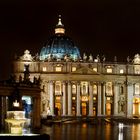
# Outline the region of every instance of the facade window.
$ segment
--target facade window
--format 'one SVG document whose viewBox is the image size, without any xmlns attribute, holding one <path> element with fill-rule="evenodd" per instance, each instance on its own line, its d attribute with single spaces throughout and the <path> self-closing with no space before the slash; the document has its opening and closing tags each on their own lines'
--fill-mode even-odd
<svg viewBox="0 0 140 140">
<path fill-rule="evenodd" d="M 140 74 L 140 66 L 138 65 L 137 64 L 134 68 L 134 73 L 136 74 Z"/>
<path fill-rule="evenodd" d="M 124 70 L 122 69 L 120 69 L 120 74 L 123 74 L 124 72 Z"/>
<path fill-rule="evenodd" d="M 138 84 L 135 84 L 135 94 L 138 95 L 140 94 L 140 84 L 136 83 Z"/>
<path fill-rule="evenodd" d="M 93 71 L 97 72 L 97 68 L 93 68 Z"/>
<path fill-rule="evenodd" d="M 56 67 L 55 68 L 56 73 L 57 72 L 61 72 L 62 71 L 62 67 L 58 66 Z"/>
<path fill-rule="evenodd" d="M 97 95 L 97 85 L 93 85 L 93 94 L 96 95 Z"/>
<path fill-rule="evenodd" d="M 107 73 L 112 73 L 112 68 L 107 68 Z"/>
<path fill-rule="evenodd" d="M 72 72 L 76 71 L 76 67 L 72 67 Z"/>
<path fill-rule="evenodd" d="M 61 82 L 60 81 L 56 81 L 55 86 L 55 95 L 61 95 L 62 94 L 61 87 Z"/>
<path fill-rule="evenodd" d="M 75 94 L 76 94 L 76 85 L 72 85 L 72 93 Z"/>
<path fill-rule="evenodd" d="M 113 95 L 112 88 L 112 82 L 107 82 L 106 85 L 106 96 L 112 96 Z"/>
<path fill-rule="evenodd" d="M 88 83 L 86 82 L 81 82 L 81 91 L 82 95 L 84 95 L 88 93 Z"/>
<path fill-rule="evenodd" d="M 47 70 L 46 67 L 43 67 L 43 72 L 45 72 Z"/>
</svg>

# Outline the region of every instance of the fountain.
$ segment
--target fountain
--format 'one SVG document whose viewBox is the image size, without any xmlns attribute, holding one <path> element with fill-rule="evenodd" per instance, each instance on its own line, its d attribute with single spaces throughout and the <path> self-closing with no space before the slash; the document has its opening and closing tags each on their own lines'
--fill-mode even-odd
<svg viewBox="0 0 140 140">
<path fill-rule="evenodd" d="M 9 130 L 11 134 L 22 134 L 23 129 L 24 125 L 24 123 L 25 123 L 27 119 L 25 117 L 25 111 L 18 110 L 15 110 L 11 111 L 7 111 L 7 118 L 5 120 L 8 124 Z M 17 99 L 13 104 L 14 107 L 19 107 L 19 102 L 17 102 Z"/>
</svg>

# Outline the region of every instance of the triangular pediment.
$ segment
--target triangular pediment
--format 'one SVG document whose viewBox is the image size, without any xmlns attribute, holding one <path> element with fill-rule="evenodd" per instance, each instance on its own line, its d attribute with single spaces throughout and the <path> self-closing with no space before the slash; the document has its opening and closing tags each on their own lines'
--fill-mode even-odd
<svg viewBox="0 0 140 140">
<path fill-rule="evenodd" d="M 82 67 L 78 69 L 75 71 L 71 73 L 76 74 L 97 74 L 95 75 L 99 74 L 99 73 L 90 68 L 86 67 Z"/>
</svg>

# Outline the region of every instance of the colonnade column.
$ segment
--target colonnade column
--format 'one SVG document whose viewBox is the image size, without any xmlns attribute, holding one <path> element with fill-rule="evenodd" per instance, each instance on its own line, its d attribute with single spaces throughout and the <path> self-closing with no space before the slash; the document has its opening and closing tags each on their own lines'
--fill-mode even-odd
<svg viewBox="0 0 140 140">
<path fill-rule="evenodd" d="M 50 86 L 50 107 L 51 115 L 54 116 L 54 86 L 53 81 L 51 81 L 49 82 Z"/>
<path fill-rule="evenodd" d="M 93 82 L 89 82 L 89 116 L 93 116 Z"/>
<path fill-rule="evenodd" d="M 98 86 L 98 93 L 97 97 L 98 101 L 97 114 L 97 116 L 101 116 L 101 83 L 99 81 Z"/>
<path fill-rule="evenodd" d="M 126 101 L 127 99 L 127 107 L 126 114 L 127 112 L 127 117 L 132 117 L 133 113 L 133 84 L 129 83 L 127 85 L 127 90 L 126 95 L 127 93 L 126 97 L 127 95 Z"/>
<path fill-rule="evenodd" d="M 118 96 L 119 91 L 119 87 L 118 83 L 115 82 L 114 85 L 114 116 L 117 116 L 118 114 L 118 98 L 119 94 Z"/>
<path fill-rule="evenodd" d="M 63 82 L 63 116 L 67 115 L 66 114 L 66 84 L 64 80 Z"/>
<path fill-rule="evenodd" d="M 77 116 L 81 116 L 80 105 L 81 100 L 80 99 L 80 82 L 77 82 L 77 104 L 76 109 L 77 107 L 76 114 Z"/>
<path fill-rule="evenodd" d="M 72 114 L 72 99 L 71 86 L 71 82 L 69 80 L 68 85 L 68 116 L 71 116 Z"/>
<path fill-rule="evenodd" d="M 102 111 L 103 115 L 106 115 L 106 102 L 105 89 L 105 82 L 103 82 L 102 85 L 102 90 L 103 88 L 102 94 L 102 98 L 103 102 L 102 107 Z"/>
</svg>

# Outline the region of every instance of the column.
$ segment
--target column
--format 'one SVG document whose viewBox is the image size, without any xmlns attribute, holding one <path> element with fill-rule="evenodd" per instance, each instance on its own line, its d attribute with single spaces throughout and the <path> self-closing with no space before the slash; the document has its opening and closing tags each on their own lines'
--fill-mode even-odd
<svg viewBox="0 0 140 140">
<path fill-rule="evenodd" d="M 126 103 L 127 101 L 127 110 L 126 111 L 127 117 L 132 117 L 133 115 L 133 84 L 132 83 L 128 83 L 127 88 L 127 90 L 126 95 L 127 93 L 126 97 L 127 95 L 126 101 L 127 99 Z"/>
<path fill-rule="evenodd" d="M 33 122 L 32 126 L 34 130 L 35 129 L 40 128 L 40 118 L 41 120 L 40 115 L 40 102 L 41 98 L 39 97 L 33 97 L 33 117 L 32 115 L 33 119 L 32 122 Z"/>
<path fill-rule="evenodd" d="M 80 103 L 81 99 L 80 101 L 80 82 L 77 82 L 77 104 L 76 109 L 77 107 L 76 114 L 77 116 L 81 116 L 80 105 L 81 101 Z"/>
<path fill-rule="evenodd" d="M 93 116 L 93 82 L 89 82 L 89 116 Z"/>
<path fill-rule="evenodd" d="M 2 107 L 1 114 L 1 127 L 4 128 L 5 124 L 5 119 L 7 111 L 6 98 L 6 96 L 2 96 L 1 99 L 1 109 Z"/>
<path fill-rule="evenodd" d="M 97 94 L 98 103 L 97 112 L 97 116 L 101 116 L 101 83 L 98 83 L 98 96 Z"/>
<path fill-rule="evenodd" d="M 119 86 L 117 82 L 115 82 L 114 85 L 114 116 L 117 116 L 118 114 L 118 102 L 119 90 Z"/>
<path fill-rule="evenodd" d="M 52 113 L 50 113 L 53 117 L 55 115 L 54 112 L 54 85 L 53 81 L 50 81 L 49 85 L 50 83 L 50 112 Z"/>
<path fill-rule="evenodd" d="M 66 114 L 66 84 L 67 83 L 63 82 L 63 116 L 67 115 Z"/>
<path fill-rule="evenodd" d="M 106 113 L 106 102 L 105 89 L 105 82 L 103 82 L 102 85 L 102 90 L 103 88 L 102 95 L 102 113 L 105 117 Z"/>
<path fill-rule="evenodd" d="M 71 86 L 71 82 L 69 80 L 68 85 L 68 116 L 72 116 L 72 97 Z"/>
</svg>

